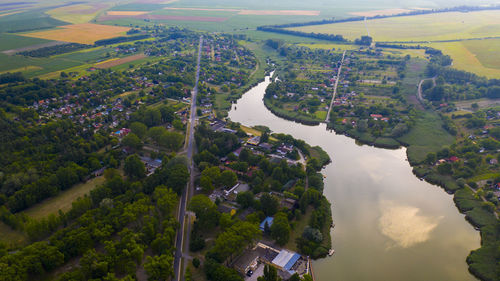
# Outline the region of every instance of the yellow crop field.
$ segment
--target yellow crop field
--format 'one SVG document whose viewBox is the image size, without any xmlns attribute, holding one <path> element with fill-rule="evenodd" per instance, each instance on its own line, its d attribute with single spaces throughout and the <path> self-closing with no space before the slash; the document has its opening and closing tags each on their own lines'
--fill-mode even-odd
<svg viewBox="0 0 500 281">
<path fill-rule="evenodd" d="M 50 30 L 37 32 L 20 34 L 21 35 L 31 37 L 60 41 L 84 44 L 92 44 L 97 40 L 113 38 L 114 37 L 125 35 L 126 31 L 131 29 L 127 27 L 123 27 L 103 25 L 86 23 L 82 24 L 77 24 L 64 26 L 58 27 L 60 28 Z"/>
<path fill-rule="evenodd" d="M 50 10 L 46 12 L 48 14 L 52 17 L 59 20 L 75 24 L 87 23 L 98 15 L 103 10 L 109 6 L 102 3 L 97 3 L 92 5 L 90 4 L 80 4 L 62 7 Z"/>
<path fill-rule="evenodd" d="M 289 29 L 308 32 L 340 34 L 351 40 L 369 34 L 376 41 L 380 42 L 389 41 L 433 41 L 478 38 L 500 36 L 500 11 L 497 10 L 464 13 L 458 12 L 452 12 L 410 16 L 396 17 L 363 21 L 339 23 L 291 28 Z"/>
</svg>

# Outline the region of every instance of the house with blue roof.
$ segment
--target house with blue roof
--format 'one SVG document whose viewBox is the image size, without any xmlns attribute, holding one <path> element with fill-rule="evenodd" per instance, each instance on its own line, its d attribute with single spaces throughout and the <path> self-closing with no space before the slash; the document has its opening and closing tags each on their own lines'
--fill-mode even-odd
<svg viewBox="0 0 500 281">
<path fill-rule="evenodd" d="M 266 217 L 261 223 L 259 228 L 260 228 L 261 231 L 264 231 L 265 230 L 265 226 L 267 222 L 268 227 L 271 227 L 273 223 L 274 218 L 272 217 Z"/>
</svg>

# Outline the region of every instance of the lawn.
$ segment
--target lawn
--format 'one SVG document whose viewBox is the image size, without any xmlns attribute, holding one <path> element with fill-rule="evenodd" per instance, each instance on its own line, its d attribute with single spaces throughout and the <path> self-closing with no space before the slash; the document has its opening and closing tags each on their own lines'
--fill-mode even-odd
<svg viewBox="0 0 500 281">
<path fill-rule="evenodd" d="M 321 120 L 325 120 L 326 118 L 327 112 L 325 111 L 316 111 L 315 114 L 316 118 L 320 119 Z"/>
<path fill-rule="evenodd" d="M 305 32 L 340 34 L 351 40 L 355 39 L 368 34 L 374 38 L 374 41 L 412 41 L 416 42 L 423 41 L 450 40 L 500 36 L 500 11 L 496 10 L 490 11 L 482 11 L 465 13 L 455 12 L 441 13 L 422 15 L 375 19 L 366 21 L 360 21 L 291 28 L 293 30 L 297 30 Z"/>
<path fill-rule="evenodd" d="M 226 99 L 230 96 L 229 95 L 228 93 L 216 93 L 215 98 L 214 108 L 216 111 L 220 111 L 227 110 L 231 108 L 231 103 Z"/>
<path fill-rule="evenodd" d="M 65 212 L 71 210 L 72 204 L 77 198 L 82 197 L 87 194 L 93 189 L 99 185 L 103 184 L 105 180 L 103 176 L 101 176 L 89 180 L 85 183 L 78 184 L 67 190 L 63 191 L 58 195 L 43 201 L 31 207 L 23 212 L 25 214 L 33 218 L 38 219 L 46 217 L 51 214 L 57 213 L 60 209 Z"/>
<path fill-rule="evenodd" d="M 288 242 L 283 248 L 285 248 L 293 251 L 298 252 L 297 246 L 296 243 L 296 239 L 302 236 L 302 234 L 305 229 L 309 224 L 313 209 L 312 207 L 308 207 L 306 213 L 301 216 L 300 220 L 293 221 L 294 226 L 290 234 L 290 238 Z"/>
</svg>

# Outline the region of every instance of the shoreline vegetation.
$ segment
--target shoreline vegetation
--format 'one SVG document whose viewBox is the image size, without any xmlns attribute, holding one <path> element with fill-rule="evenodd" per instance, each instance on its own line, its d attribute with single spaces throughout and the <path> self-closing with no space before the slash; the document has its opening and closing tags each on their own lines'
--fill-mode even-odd
<svg viewBox="0 0 500 281">
<path fill-rule="evenodd" d="M 402 146 L 407 147 L 407 160 L 412 167 L 414 175 L 420 179 L 442 188 L 449 194 L 454 194 L 453 200 L 460 213 L 464 214 L 466 219 L 476 230 L 480 231 L 481 239 L 481 248 L 471 251 L 466 261 L 469 266 L 469 270 L 476 278 L 489 281 L 498 280 L 497 270 L 498 266 L 495 261 L 498 254 L 498 239 L 500 231 L 500 225 L 493 212 L 486 210 L 485 204 L 477 192 L 461 179 L 456 179 L 451 176 L 443 175 L 427 167 L 422 167 L 426 155 L 450 145 L 458 139 L 445 130 L 445 124 L 440 115 L 422 108 L 414 119 L 415 124 L 399 137 L 375 137 L 368 133 L 360 133 L 355 129 L 350 129 L 343 125 L 332 122 L 327 124 L 327 128 L 333 130 L 338 134 L 343 134 L 361 143 L 385 149 L 396 149 Z M 263 101 L 267 109 L 280 118 L 310 126 L 316 126 L 324 122 L 315 117 L 306 116 L 300 112 L 291 112 L 281 108 L 270 97 L 264 97 Z M 437 138 L 437 143 L 428 143 L 415 135 L 427 135 L 430 139 Z M 425 123 L 432 122 L 432 126 Z"/>
<path fill-rule="evenodd" d="M 493 267 L 497 266 L 490 257 L 496 253 L 494 247 L 484 247 L 490 240 L 494 241 L 498 239 L 494 235 L 500 234 L 498 220 L 490 213 L 481 209 L 482 200 L 478 199 L 464 184 L 459 184 L 451 177 L 446 177 L 426 169 L 417 168 L 423 162 L 415 158 L 408 152 L 412 144 L 404 142 L 400 140 L 391 138 L 374 138 L 367 134 L 354 134 L 345 129 L 331 124 L 327 124 L 328 128 L 334 130 L 336 134 L 341 134 L 354 139 L 363 144 L 385 149 L 397 149 L 403 146 L 407 148 L 407 156 L 409 163 L 412 167 L 415 176 L 433 185 L 440 187 L 449 194 L 454 194 L 453 200 L 459 212 L 465 215 L 465 219 L 477 230 L 480 231 L 481 239 L 481 248 L 471 251 L 466 261 L 469 266 L 469 270 L 473 275 L 482 280 L 492 281 L 496 280 L 494 276 L 485 275 L 483 271 L 488 271 L 487 267 Z M 291 116 L 286 114 L 286 111 L 277 111 L 275 107 L 268 104 L 269 99 L 264 98 L 264 103 L 267 109 L 280 118 L 310 126 L 315 126 L 325 122 L 304 120 L 299 116 Z"/>
</svg>

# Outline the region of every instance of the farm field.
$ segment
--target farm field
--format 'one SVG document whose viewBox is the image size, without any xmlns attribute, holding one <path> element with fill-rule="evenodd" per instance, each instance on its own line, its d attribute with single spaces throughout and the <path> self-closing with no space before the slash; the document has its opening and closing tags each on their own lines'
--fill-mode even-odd
<svg viewBox="0 0 500 281">
<path fill-rule="evenodd" d="M 232 12 L 236 12 L 241 15 L 285 15 L 300 16 L 298 15 L 307 16 L 319 16 L 321 11 L 311 10 L 258 10 L 236 9 L 217 9 L 195 8 L 178 8 L 166 7 L 165 10 L 174 10 L 197 11 L 215 11 Z"/>
<path fill-rule="evenodd" d="M 377 10 L 368 11 L 356 12 L 351 12 L 350 14 L 352 15 L 366 17 L 370 17 L 380 15 L 392 15 L 397 14 L 410 12 L 412 10 L 407 9 L 395 8 L 391 9 Z"/>
<path fill-rule="evenodd" d="M 122 58 L 114 59 L 102 62 L 95 65 L 95 67 L 102 69 L 108 68 L 124 64 L 138 60 L 147 57 L 143 54 L 137 54 L 139 55 L 134 55 Z"/>
<path fill-rule="evenodd" d="M 29 46 L 48 43 L 52 41 L 38 38 L 33 38 L 16 35 L 15 34 L 1 33 L 0 36 L 0 42 L 2 42 L 0 45 L 0 51 L 5 51 L 14 49 L 23 48 Z"/>
<path fill-rule="evenodd" d="M 82 197 L 87 194 L 93 189 L 99 185 L 103 184 L 105 180 L 103 176 L 101 176 L 89 180 L 85 183 L 81 183 L 74 186 L 69 189 L 62 192 L 57 196 L 53 197 L 33 206 L 22 213 L 37 219 L 46 217 L 51 214 L 56 214 L 59 210 L 66 211 L 71 210 L 72 204 L 78 197 Z"/>
<path fill-rule="evenodd" d="M 22 34 L 23 36 L 39 38 L 50 40 L 54 40 L 61 41 L 84 44 L 93 44 L 96 40 L 107 39 L 123 35 L 131 28 L 127 27 L 123 27 L 102 25 L 86 23 L 83 24 L 79 24 L 62 26 L 56 29 L 51 29 L 51 30 Z"/>
<path fill-rule="evenodd" d="M 316 44 L 314 43 L 311 44 L 309 43 L 302 43 L 297 45 L 305 47 L 312 49 L 321 49 L 330 50 L 335 49 L 336 51 L 351 50 L 356 50 L 360 47 L 356 45 L 346 44 L 326 43 L 323 44 L 321 43 Z"/>
<path fill-rule="evenodd" d="M 24 73 L 27 77 L 33 77 L 56 71 L 60 71 L 69 68 L 81 65 L 81 62 L 76 61 L 69 59 L 53 57 L 55 58 L 32 58 L 20 56 L 10 56 L 0 53 L 0 72 L 16 71 L 20 71 Z"/>
<path fill-rule="evenodd" d="M 498 55 L 498 50 L 500 50 L 500 39 L 488 39 L 484 40 L 469 40 L 456 42 L 432 43 L 423 45 L 428 46 L 444 51 L 442 52 L 453 58 L 453 67 L 457 69 L 472 72 L 482 76 L 485 76 L 489 78 L 500 78 L 500 58 Z"/>
<path fill-rule="evenodd" d="M 11 69 L 7 71 L 4 71 L 0 72 L 0 74 L 6 73 L 9 72 L 15 73 L 18 72 L 23 72 L 36 71 L 44 69 L 38 66 L 24 66 L 26 67 L 22 67 L 15 69 Z"/>
<path fill-rule="evenodd" d="M 113 49 L 100 47 L 65 54 L 57 55 L 45 58 L 36 58 L 20 56 L 11 56 L 1 53 L 0 54 L 0 73 L 11 72 L 21 72 L 28 77 L 34 77 L 39 76 L 42 78 L 57 78 L 61 71 L 83 71 L 88 68 L 94 63 L 105 56 L 109 52 Z"/>
<path fill-rule="evenodd" d="M 89 49 L 70 53 L 53 56 L 55 58 L 70 59 L 68 60 L 78 61 L 84 63 L 86 63 L 100 59 L 106 56 L 106 52 L 107 53 L 113 50 L 109 48 L 98 47 L 98 48 Z"/>
<path fill-rule="evenodd" d="M 75 24 L 87 23 L 97 16 L 102 10 L 108 7 L 108 5 L 103 3 L 97 3 L 93 4 L 80 4 L 62 7 L 50 10 L 46 12 L 50 16 L 55 19 Z"/>
<path fill-rule="evenodd" d="M 457 112 L 453 112 L 449 114 L 461 115 L 460 111 L 463 111 L 461 113 L 466 114 L 473 112 L 472 105 L 473 104 L 477 104 L 480 109 L 488 108 L 492 108 L 496 106 L 500 106 L 500 99 L 492 99 L 482 98 L 480 99 L 471 100 L 459 101 L 455 102 L 455 104 L 458 110 Z"/>
<path fill-rule="evenodd" d="M 0 33 L 13 32 L 22 32 L 42 29 L 46 28 L 50 28 L 61 25 L 68 24 L 66 22 L 55 19 L 44 13 L 46 10 L 37 9 L 36 10 L 28 11 L 7 15 L 0 17 Z"/>
<path fill-rule="evenodd" d="M 464 13 L 452 12 L 422 15 L 369 20 L 365 22 L 363 21 L 350 22 L 291 28 L 289 29 L 308 32 L 340 34 L 351 40 L 358 38 L 364 35 L 370 35 L 377 42 L 413 42 L 436 41 L 491 37 L 500 36 L 500 11 L 498 10 Z"/>
<path fill-rule="evenodd" d="M 149 12 L 145 11 L 109 11 L 105 14 L 112 16 L 133 16 L 146 14 Z"/>
</svg>

